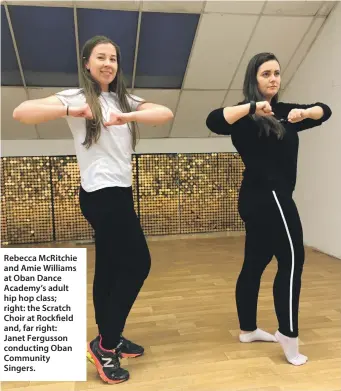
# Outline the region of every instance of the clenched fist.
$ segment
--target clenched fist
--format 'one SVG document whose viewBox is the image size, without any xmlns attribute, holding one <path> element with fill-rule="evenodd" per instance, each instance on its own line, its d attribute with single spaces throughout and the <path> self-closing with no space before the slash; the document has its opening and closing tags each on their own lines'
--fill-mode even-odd
<svg viewBox="0 0 341 391">
<path fill-rule="evenodd" d="M 93 115 L 89 105 L 87 104 L 82 105 L 84 106 L 73 107 L 69 107 L 69 116 L 75 117 L 79 117 L 84 118 L 89 120 L 93 119 Z"/>
<path fill-rule="evenodd" d="M 288 122 L 294 123 L 299 122 L 307 118 L 307 111 L 303 109 L 292 109 L 289 113 L 287 119 L 288 117 Z"/>
<path fill-rule="evenodd" d="M 271 105 L 266 101 L 256 102 L 256 109 L 255 114 L 259 116 L 270 116 L 274 115 Z"/>
<path fill-rule="evenodd" d="M 116 113 L 112 112 L 111 111 L 110 116 L 108 121 L 104 123 L 104 126 L 108 127 L 109 126 L 118 125 L 122 125 L 132 121 L 132 113 Z"/>
</svg>

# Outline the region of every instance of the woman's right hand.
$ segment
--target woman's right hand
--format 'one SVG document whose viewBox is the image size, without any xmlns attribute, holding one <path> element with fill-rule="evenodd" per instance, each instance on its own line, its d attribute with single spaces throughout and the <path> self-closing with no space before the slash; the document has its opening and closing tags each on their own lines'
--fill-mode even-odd
<svg viewBox="0 0 341 391">
<path fill-rule="evenodd" d="M 256 103 L 256 109 L 255 114 L 259 116 L 270 116 L 274 115 L 271 105 L 266 101 L 261 101 Z"/>
<path fill-rule="evenodd" d="M 92 118 L 93 120 L 93 115 L 89 105 L 87 104 L 82 105 L 84 106 L 73 107 L 69 106 L 69 116 L 75 117 L 79 117 L 91 120 Z"/>
</svg>

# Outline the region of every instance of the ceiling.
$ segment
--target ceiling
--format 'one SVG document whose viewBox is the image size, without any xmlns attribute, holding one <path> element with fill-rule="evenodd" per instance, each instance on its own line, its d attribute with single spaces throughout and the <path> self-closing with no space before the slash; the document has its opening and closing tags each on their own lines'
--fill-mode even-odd
<svg viewBox="0 0 341 391">
<path fill-rule="evenodd" d="M 63 119 L 35 126 L 21 124 L 12 119 L 12 111 L 24 100 L 45 97 L 63 89 L 78 86 L 78 65 L 77 54 L 85 41 L 93 35 L 107 35 L 121 47 L 122 63 L 128 86 L 131 92 L 149 101 L 166 105 L 173 110 L 175 117 L 172 123 L 156 127 L 140 125 L 140 138 L 196 138 L 217 137 L 206 128 L 205 119 L 211 109 L 236 103 L 241 97 L 241 86 L 247 62 L 256 52 L 267 51 L 274 52 L 280 61 L 282 69 L 282 88 L 285 89 L 303 60 L 336 2 L 327 1 L 112 1 L 3 1 L 1 7 L 1 77 L 2 89 L 1 138 L 6 140 L 45 139 L 69 139 L 72 135 Z"/>
</svg>

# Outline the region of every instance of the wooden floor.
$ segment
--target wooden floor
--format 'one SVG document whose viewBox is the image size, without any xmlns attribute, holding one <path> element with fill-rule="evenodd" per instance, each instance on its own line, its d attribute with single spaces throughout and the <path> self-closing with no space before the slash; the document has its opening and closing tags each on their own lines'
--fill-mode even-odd
<svg viewBox="0 0 341 391">
<path fill-rule="evenodd" d="M 102 391 L 112 387 L 124 391 L 257 391 L 341 391 L 341 385 L 341 261 L 308 249 L 303 279 L 300 312 L 300 340 L 302 353 L 309 357 L 309 363 L 300 367 L 295 367 L 287 363 L 278 344 L 274 343 L 262 343 L 242 344 L 237 340 L 238 326 L 234 297 L 235 283 L 242 263 L 244 237 L 239 237 L 212 238 L 158 241 L 149 241 L 153 265 L 149 277 L 128 319 L 125 332 L 126 337 L 144 345 L 146 349 L 145 356 L 135 359 L 124 359 L 121 364 L 130 370 L 131 377 L 129 381 L 118 385 L 107 385 L 102 383 L 93 366 L 88 363 L 88 382 L 72 382 L 56 383 L 2 382 L 2 390 L 39 391 Z M 271 332 L 275 331 L 277 326 L 272 299 L 272 285 L 276 269 L 276 260 L 272 261 L 263 277 L 259 301 L 258 326 Z M 96 335 L 92 306 L 91 288 L 94 260 L 94 246 L 88 245 L 88 339 Z"/>
</svg>

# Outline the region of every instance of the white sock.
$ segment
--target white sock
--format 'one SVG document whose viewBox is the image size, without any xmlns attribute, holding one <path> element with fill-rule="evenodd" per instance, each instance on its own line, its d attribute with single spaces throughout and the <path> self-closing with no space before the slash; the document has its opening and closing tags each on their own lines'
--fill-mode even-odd
<svg viewBox="0 0 341 391">
<path fill-rule="evenodd" d="M 275 336 L 282 347 L 285 355 L 288 361 L 289 362 L 294 365 L 299 366 L 297 365 L 302 365 L 306 363 L 308 359 L 309 358 L 299 353 L 298 348 L 298 338 L 294 338 L 288 337 L 284 335 L 278 331 L 276 331 Z"/>
<path fill-rule="evenodd" d="M 277 342 L 277 340 L 273 334 L 268 333 L 261 329 L 257 328 L 257 329 L 249 333 L 244 334 L 240 334 L 239 337 L 240 342 L 247 343 L 255 341 L 275 342 Z"/>
</svg>

